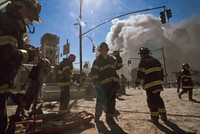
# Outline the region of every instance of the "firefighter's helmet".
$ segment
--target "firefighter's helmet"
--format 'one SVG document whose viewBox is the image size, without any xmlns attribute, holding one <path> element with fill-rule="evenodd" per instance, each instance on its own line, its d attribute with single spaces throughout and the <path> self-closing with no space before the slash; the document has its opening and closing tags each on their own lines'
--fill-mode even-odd
<svg viewBox="0 0 200 134">
<path fill-rule="evenodd" d="M 187 68 L 189 69 L 190 67 L 188 63 L 183 63 L 182 68 L 188 67 Z"/>
<path fill-rule="evenodd" d="M 150 55 L 148 54 L 150 54 L 150 50 L 146 47 L 141 47 L 138 54 Z"/>
<path fill-rule="evenodd" d="M 74 54 L 70 54 L 69 57 L 68 57 L 71 62 L 74 62 L 76 60 L 76 56 Z"/>
<path fill-rule="evenodd" d="M 39 15 L 41 10 L 41 6 L 38 2 L 37 0 L 11 0 L 11 3 L 8 4 L 6 8 L 7 13 L 8 12 L 12 12 L 16 13 L 17 12 L 19 16 L 20 16 L 25 19 L 25 18 L 29 20 L 30 22 L 35 21 L 36 23 L 40 23 L 41 21 Z M 22 13 L 18 11 L 18 10 L 22 10 Z"/>
<path fill-rule="evenodd" d="M 109 51 L 108 44 L 106 42 L 102 42 L 99 47 L 98 51 L 101 51 L 102 48 L 106 48 L 107 50 L 108 51 Z"/>
</svg>

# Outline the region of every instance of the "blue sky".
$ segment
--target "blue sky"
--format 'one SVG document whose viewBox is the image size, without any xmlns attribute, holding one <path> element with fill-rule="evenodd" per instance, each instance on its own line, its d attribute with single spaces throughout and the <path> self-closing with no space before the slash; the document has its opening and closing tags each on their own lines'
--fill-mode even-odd
<svg viewBox="0 0 200 134">
<path fill-rule="evenodd" d="M 172 17 L 170 21 L 170 24 L 175 26 L 182 22 L 191 18 L 195 14 L 200 15 L 200 0 L 83 0 L 82 11 L 82 21 L 87 23 L 83 28 L 83 33 L 88 30 L 97 25 L 109 19 L 122 14 L 134 11 L 162 6 L 166 6 L 167 8 L 172 10 Z M 42 10 L 40 16 L 42 23 L 38 25 L 39 24 L 34 24 L 36 29 L 34 34 L 30 34 L 30 40 L 31 44 L 37 47 L 40 46 L 40 38 L 46 33 L 50 33 L 55 34 L 60 37 L 60 43 L 61 51 L 68 38 L 70 45 L 70 52 L 77 56 L 76 62 L 79 62 L 79 26 L 74 25 L 79 17 L 80 11 L 80 5 L 79 0 L 38 0 L 42 6 Z M 105 24 L 86 34 L 85 36 L 89 36 L 93 41 L 95 45 L 99 45 L 102 42 L 106 40 L 107 33 L 111 30 L 110 29 L 113 24 L 109 22 Z M 96 54 L 92 52 L 92 45 L 91 41 L 87 38 L 83 38 L 83 61 L 88 61 L 92 64 Z M 157 10 L 142 12 L 139 14 L 152 14 L 159 19 L 159 13 L 164 9 L 157 9 Z M 129 18 L 131 15 L 130 15 L 119 18 L 121 20 Z M 137 14 L 132 14 L 133 15 Z"/>
</svg>

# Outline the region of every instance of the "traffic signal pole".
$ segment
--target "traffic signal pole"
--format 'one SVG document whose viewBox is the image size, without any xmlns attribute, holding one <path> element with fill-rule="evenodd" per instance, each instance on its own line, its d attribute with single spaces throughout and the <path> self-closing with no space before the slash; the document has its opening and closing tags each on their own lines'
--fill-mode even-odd
<svg viewBox="0 0 200 134">
<path fill-rule="evenodd" d="M 94 27 L 83 33 L 82 35 L 84 35 L 93 30 L 111 21 L 114 19 L 122 17 L 128 15 L 141 12 L 147 11 L 154 10 L 162 8 L 166 9 L 165 8 L 165 6 L 158 6 L 160 7 L 150 8 L 149 8 L 141 10 L 130 12 L 117 16 L 107 20 L 106 21 L 101 23 Z"/>
<path fill-rule="evenodd" d="M 117 16 L 116 16 L 101 23 L 94 27 L 83 33 L 82 32 L 82 27 L 81 23 L 82 17 L 82 8 L 83 0 L 80 0 L 80 14 L 78 22 L 79 22 L 79 29 L 80 27 L 79 32 L 79 41 L 80 47 L 79 45 L 80 49 L 80 76 L 82 73 L 82 39 L 84 35 L 97 28 L 113 20 L 114 19 L 118 18 L 132 14 L 146 11 L 154 10 L 162 8 L 166 9 L 165 8 L 165 6 L 161 6 L 153 8 L 149 8 L 141 10 L 137 10 L 137 11 L 130 12 Z"/>
</svg>

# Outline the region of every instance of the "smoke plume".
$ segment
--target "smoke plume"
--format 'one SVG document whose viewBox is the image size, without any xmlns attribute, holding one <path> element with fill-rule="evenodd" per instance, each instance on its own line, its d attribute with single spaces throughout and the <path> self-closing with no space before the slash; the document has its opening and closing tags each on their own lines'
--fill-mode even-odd
<svg viewBox="0 0 200 134">
<path fill-rule="evenodd" d="M 121 20 L 117 19 L 113 20 L 113 25 L 110 30 L 111 31 L 107 34 L 107 38 L 106 40 L 110 46 L 111 51 L 120 49 L 124 51 L 121 54 L 123 61 L 124 66 L 122 70 L 121 70 L 128 78 L 132 69 L 137 67 L 139 62 L 139 57 L 138 52 L 140 47 L 147 47 L 150 49 L 153 56 L 159 59 L 163 66 L 166 65 L 166 71 L 169 76 L 174 74 L 181 69 L 183 61 L 189 63 L 192 68 L 196 70 L 200 70 L 200 63 L 197 55 L 200 50 L 200 41 L 199 37 L 200 31 L 200 16 L 194 16 L 190 19 L 184 22 L 181 22 L 177 27 L 170 25 L 170 23 L 162 24 L 158 18 L 152 15 L 149 14 L 145 15 L 138 15 L 129 17 L 127 20 Z M 127 65 L 129 59 L 131 60 L 131 64 Z"/>
</svg>

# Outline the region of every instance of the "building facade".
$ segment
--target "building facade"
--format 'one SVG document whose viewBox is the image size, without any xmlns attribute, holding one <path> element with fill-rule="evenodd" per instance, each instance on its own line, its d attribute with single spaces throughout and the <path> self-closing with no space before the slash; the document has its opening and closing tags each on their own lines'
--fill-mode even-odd
<svg viewBox="0 0 200 134">
<path fill-rule="evenodd" d="M 48 33 L 44 34 L 41 38 L 41 43 L 40 50 L 42 53 L 45 59 L 46 57 L 50 62 L 50 63 L 52 66 L 60 64 L 59 63 L 60 51 L 60 47 L 58 45 L 60 40 L 58 36 L 53 34 Z"/>
</svg>

